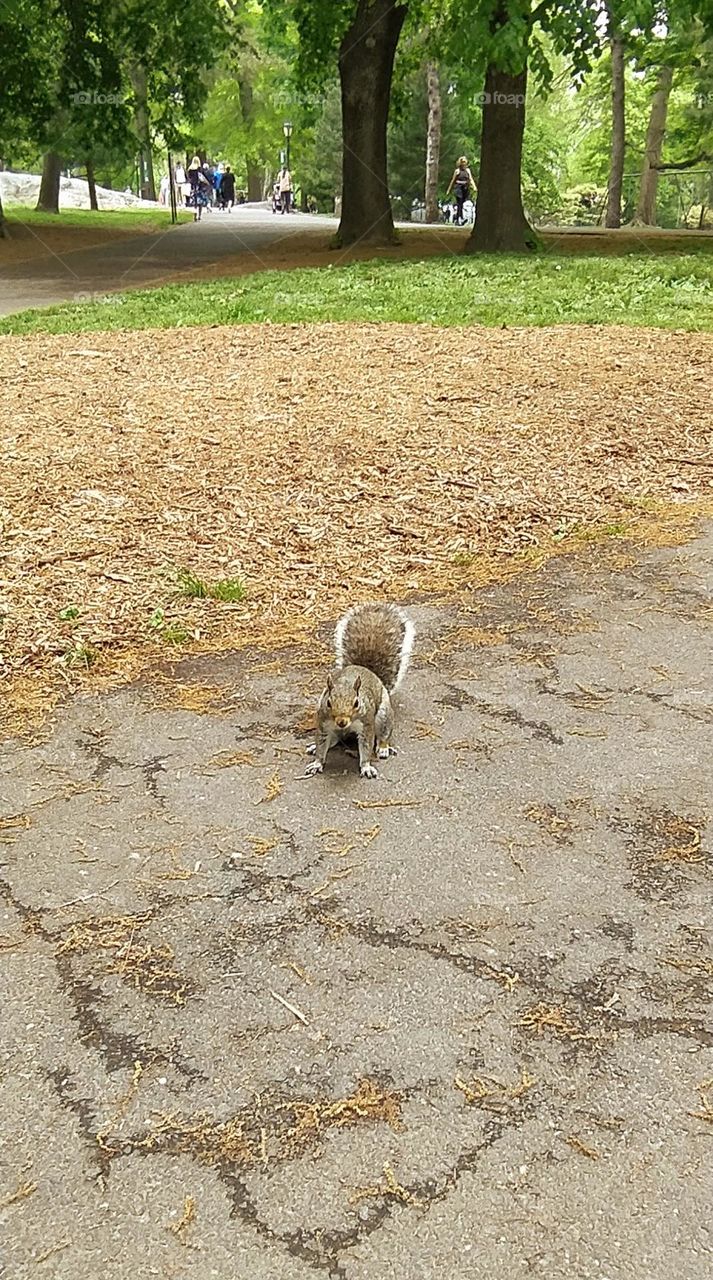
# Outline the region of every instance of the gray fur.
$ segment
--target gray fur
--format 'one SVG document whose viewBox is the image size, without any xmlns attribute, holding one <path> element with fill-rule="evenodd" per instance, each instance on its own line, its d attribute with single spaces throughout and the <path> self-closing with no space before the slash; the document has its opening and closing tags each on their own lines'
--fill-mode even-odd
<svg viewBox="0 0 713 1280">
<path fill-rule="evenodd" d="M 350 736 L 356 737 L 361 775 L 370 778 L 378 776 L 372 761 L 374 754 L 383 760 L 395 751 L 390 742 L 395 724 L 390 695 L 403 678 L 410 658 L 414 637 L 413 623 L 398 606 L 387 604 L 358 605 L 347 612 L 338 622 L 335 632 L 336 668 L 328 674 L 318 710 L 318 734 L 313 750 L 314 760 L 306 767 L 306 775 L 322 773 L 329 749 Z"/>
<path fill-rule="evenodd" d="M 339 620 L 335 632 L 336 667 L 353 666 L 365 667 L 376 674 L 389 692 L 394 692 L 406 674 L 414 642 L 415 630 L 412 622 L 399 606 L 392 604 L 364 604 L 351 609 Z"/>
</svg>

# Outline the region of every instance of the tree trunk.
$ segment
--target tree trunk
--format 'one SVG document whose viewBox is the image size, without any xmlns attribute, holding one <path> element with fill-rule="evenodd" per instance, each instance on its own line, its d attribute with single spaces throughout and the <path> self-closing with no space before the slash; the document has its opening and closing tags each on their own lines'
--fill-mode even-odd
<svg viewBox="0 0 713 1280">
<path fill-rule="evenodd" d="M 621 210 L 623 177 L 625 153 L 625 67 L 624 42 L 619 36 L 613 35 L 610 40 L 612 73 L 612 129 L 611 156 L 606 218 L 605 223 L 606 228 L 619 228 L 621 224 Z"/>
<path fill-rule="evenodd" d="M 248 202 L 259 202 L 263 199 L 264 177 L 264 168 L 254 162 L 248 157 L 246 157 L 247 173 L 247 198 Z"/>
<path fill-rule="evenodd" d="M 134 94 L 134 127 L 139 143 L 139 185 L 141 198 L 156 201 L 156 190 L 153 164 L 148 97 L 147 77 L 145 68 L 135 63 L 130 70 L 130 78 Z"/>
<path fill-rule="evenodd" d="M 1 196 L 0 198 L 0 239 L 5 238 L 9 238 L 9 233 L 7 223 L 5 216 Z"/>
<path fill-rule="evenodd" d="M 99 207 L 97 197 L 95 175 L 92 158 L 87 158 L 86 163 L 86 170 L 90 207 L 91 211 L 99 211 Z"/>
<path fill-rule="evenodd" d="M 669 100 L 672 87 L 674 71 L 672 66 L 661 66 L 652 100 L 645 145 L 644 161 L 633 224 L 652 226 L 656 225 L 656 201 L 659 172 L 657 167 L 660 162 L 665 134 Z"/>
<path fill-rule="evenodd" d="M 387 0 L 358 0 L 356 15 L 342 40 L 339 52 L 339 69 L 341 88 L 343 143 L 342 164 L 342 211 L 335 243 L 344 246 L 359 242 L 373 245 L 394 243 L 395 236 L 387 173 L 387 128 L 394 58 L 408 4 Z"/>
<path fill-rule="evenodd" d="M 59 214 L 59 201 L 61 170 L 62 163 L 60 155 L 53 151 L 47 151 L 43 158 L 43 167 L 39 193 L 36 210 L 55 214 Z"/>
<path fill-rule="evenodd" d="M 251 150 L 246 152 L 245 157 L 247 176 L 247 201 L 252 202 L 260 202 L 263 197 L 263 168 L 254 152 Z M 249 139 L 254 126 L 254 98 L 253 87 L 248 79 L 238 79 L 238 90 L 243 123 Z"/>
<path fill-rule="evenodd" d="M 437 223 L 441 217 L 438 200 L 439 169 L 442 119 L 442 107 L 438 67 L 430 61 L 426 66 L 428 101 L 428 112 L 425 185 L 425 220 L 429 223 Z"/>
<path fill-rule="evenodd" d="M 527 77 L 527 68 L 513 75 L 491 65 L 486 70 L 483 106 L 480 164 L 475 223 L 465 247 L 467 253 L 519 252 L 537 247 L 537 238 L 524 213 L 521 190 L 521 171 Z"/>
</svg>

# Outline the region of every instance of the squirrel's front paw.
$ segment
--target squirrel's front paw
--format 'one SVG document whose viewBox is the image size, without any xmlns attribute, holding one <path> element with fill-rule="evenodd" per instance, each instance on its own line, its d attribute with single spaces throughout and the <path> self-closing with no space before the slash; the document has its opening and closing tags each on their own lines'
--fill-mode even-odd
<svg viewBox="0 0 713 1280">
<path fill-rule="evenodd" d="M 373 778 L 378 778 L 378 772 L 374 765 L 368 762 L 360 766 L 360 772 L 362 777 Z"/>
<path fill-rule="evenodd" d="M 398 753 L 396 748 L 387 743 L 380 743 L 377 749 L 377 757 L 383 760 L 387 759 L 391 756 L 394 756 Z"/>
<path fill-rule="evenodd" d="M 308 745 L 306 749 L 307 754 L 314 755 L 316 752 L 316 743 L 311 743 L 313 744 Z"/>
<path fill-rule="evenodd" d="M 323 772 L 323 763 L 319 760 L 314 760 L 305 767 L 305 776 L 312 776 Z"/>
</svg>

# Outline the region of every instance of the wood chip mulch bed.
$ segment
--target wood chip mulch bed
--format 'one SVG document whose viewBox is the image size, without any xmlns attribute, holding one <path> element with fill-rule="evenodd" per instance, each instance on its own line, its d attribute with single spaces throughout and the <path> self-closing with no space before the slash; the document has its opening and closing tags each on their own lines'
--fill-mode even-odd
<svg viewBox="0 0 713 1280">
<path fill-rule="evenodd" d="M 298 642 L 353 600 L 464 586 L 480 556 L 504 558 L 551 542 L 574 529 L 624 519 L 654 503 L 713 498 L 712 336 L 687 333 L 579 327 L 495 330 L 363 325 L 288 325 L 0 339 L 4 391 L 0 501 L 0 674 L 4 679 L 6 720 L 80 678 L 90 664 L 93 678 L 125 676 L 159 653 L 175 655 L 175 635 L 188 635 L 180 650 Z M 206 581 L 242 578 L 248 594 L 238 603 L 186 598 L 177 583 L 182 568 Z"/>
</svg>

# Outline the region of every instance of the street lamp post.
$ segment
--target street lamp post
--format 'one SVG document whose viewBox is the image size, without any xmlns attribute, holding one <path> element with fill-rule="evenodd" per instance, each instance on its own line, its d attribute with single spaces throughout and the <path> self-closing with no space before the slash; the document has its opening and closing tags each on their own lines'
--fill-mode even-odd
<svg viewBox="0 0 713 1280">
<path fill-rule="evenodd" d="M 287 121 L 283 123 L 283 131 L 286 142 L 286 150 L 287 154 L 286 159 L 286 166 L 289 171 L 290 167 L 290 141 L 292 134 L 293 127 L 291 122 Z"/>
</svg>

